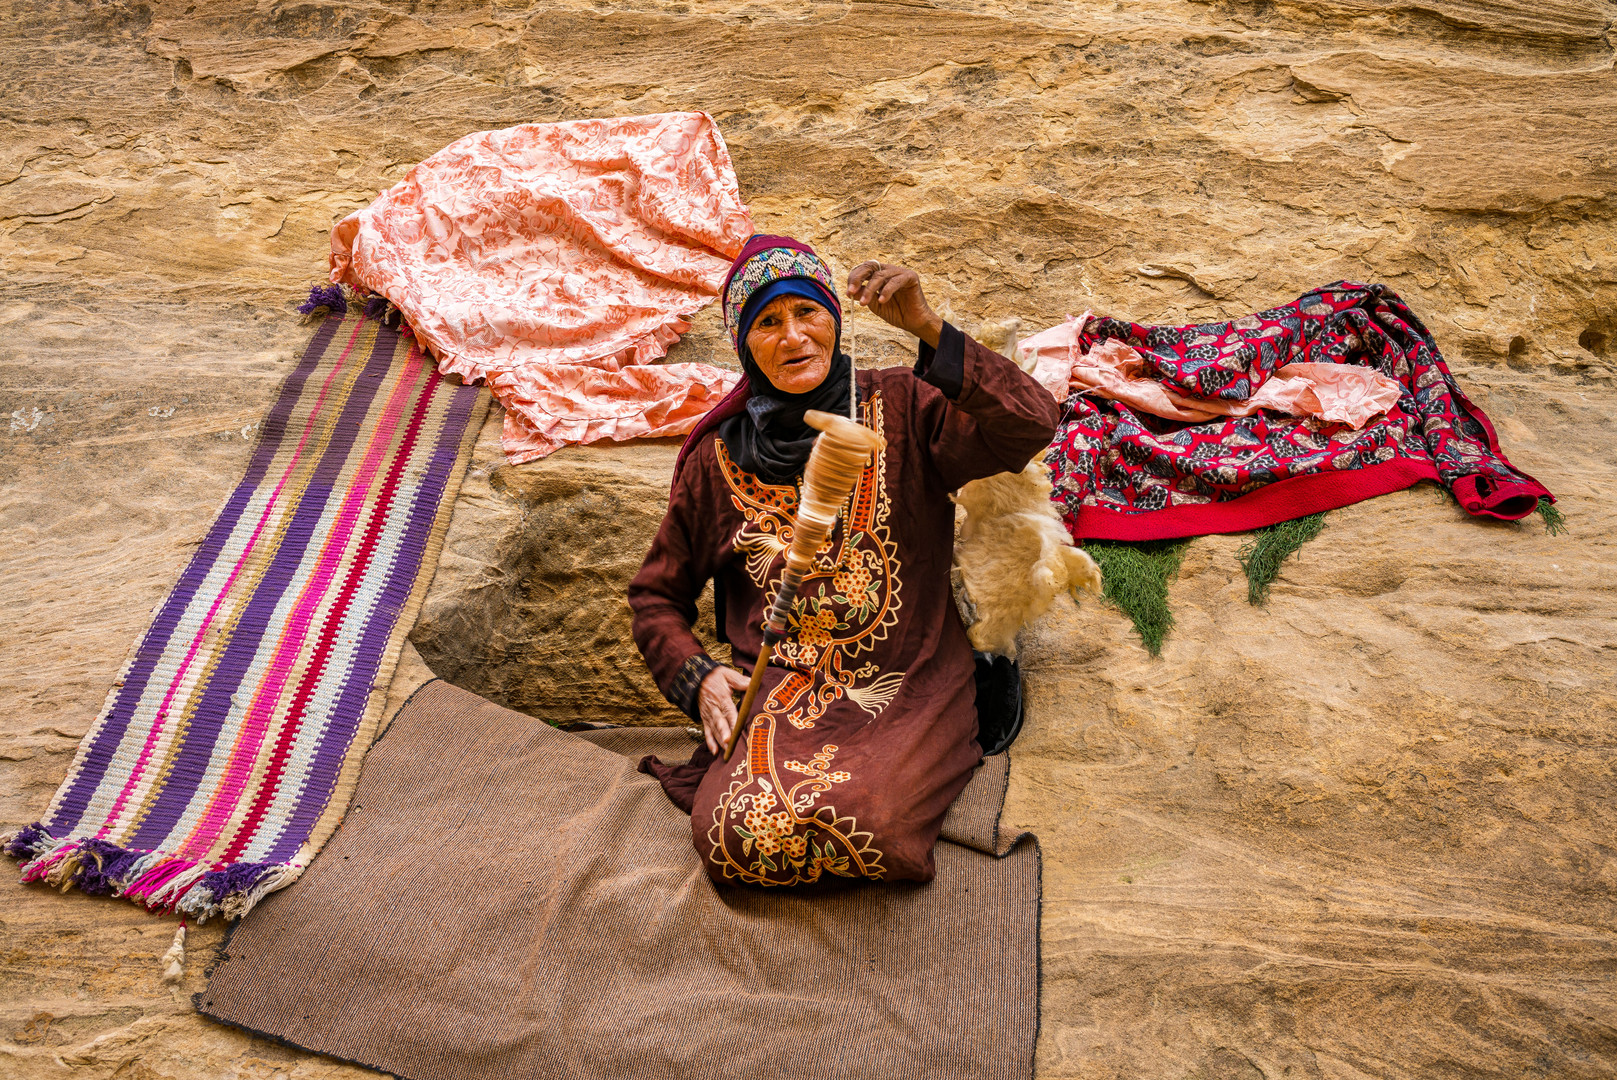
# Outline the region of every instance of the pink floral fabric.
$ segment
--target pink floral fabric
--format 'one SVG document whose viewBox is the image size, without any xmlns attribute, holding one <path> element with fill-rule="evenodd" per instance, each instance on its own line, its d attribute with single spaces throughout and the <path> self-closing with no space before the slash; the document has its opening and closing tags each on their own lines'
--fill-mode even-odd
<svg viewBox="0 0 1617 1080">
<path fill-rule="evenodd" d="M 754 230 L 724 140 L 706 113 L 687 112 L 521 126 L 468 135 L 423 161 L 369 206 L 342 220 L 332 232 L 331 280 L 382 295 L 399 308 L 445 372 L 486 381 L 507 411 L 503 447 L 514 463 L 541 457 L 568 443 L 682 434 L 730 390 L 740 375 L 705 363 L 655 364 L 691 325 L 690 317 L 715 299 L 734 259 Z"/>
<path fill-rule="evenodd" d="M 1396 405 L 1402 392 L 1399 382 L 1371 368 L 1328 363 L 1301 362 L 1282 365 L 1247 399 L 1192 396 L 1179 392 L 1158 377 L 1137 350 L 1117 338 L 1106 338 L 1084 352 L 1079 339 L 1091 315 L 1087 312 L 1023 340 L 1017 347 L 1020 364 L 1060 400 L 1075 392 L 1123 402 L 1140 411 L 1173 420 L 1200 422 L 1222 417 L 1252 416 L 1264 409 L 1294 416 L 1310 416 L 1359 428 Z"/>
</svg>

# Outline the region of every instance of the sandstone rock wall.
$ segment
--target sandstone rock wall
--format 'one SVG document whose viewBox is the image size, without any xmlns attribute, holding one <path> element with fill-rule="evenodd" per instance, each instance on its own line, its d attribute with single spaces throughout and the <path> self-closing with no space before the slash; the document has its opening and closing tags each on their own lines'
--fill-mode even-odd
<svg viewBox="0 0 1617 1080">
<path fill-rule="evenodd" d="M 1517 463 L 1561 493 L 1573 533 L 1471 522 L 1425 487 L 1344 510 L 1286 571 L 1265 611 L 1247 607 L 1230 537 L 1197 540 L 1170 595 L 1181 622 L 1159 661 L 1149 661 L 1115 611 L 1066 603 L 1024 640 L 1032 713 L 1017 751 L 1007 823 L 1039 832 L 1045 852 L 1044 1004 L 1038 1064 L 1046 1077 L 1603 1077 L 1617 1068 L 1611 736 L 1614 708 L 1613 367 L 1617 359 L 1617 102 L 1610 0 L 1432 0 L 800 3 L 111 0 L 0 0 L 0 601 L 0 822 L 30 821 L 44 808 L 126 653 L 240 474 L 257 424 L 306 333 L 289 310 L 322 268 L 328 225 L 466 131 L 528 121 L 703 107 L 720 121 L 760 226 L 804 236 L 844 266 L 873 254 L 912 262 L 964 327 L 1028 331 L 1085 308 L 1163 322 L 1237 314 L 1341 277 L 1391 283 L 1425 319 Z M 666 444 L 575 450 L 506 470 L 485 438 L 416 640 L 444 675 L 539 714 L 675 720 L 634 666 L 617 597 L 656 519 L 673 452 Z M 156 981 L 172 927 L 125 904 L 20 888 L 1 874 L 0 1074 L 33 1077 L 318 1077 L 360 1072 L 206 1024 Z M 865 362 L 896 362 L 908 346 L 863 317 L 850 330 Z M 708 311 L 675 358 L 726 360 L 716 312 Z M 212 926 L 192 936 L 194 955 L 220 939 Z"/>
<path fill-rule="evenodd" d="M 667 703 L 648 674 L 630 635 L 631 616 L 624 596 L 665 510 L 678 440 L 649 440 L 558 454 L 538 468 L 504 465 L 498 444 L 502 419 L 497 408 L 485 427 L 451 524 L 441 564 L 411 638 L 437 675 L 500 703 L 560 725 L 585 720 L 625 724 L 690 724 L 688 718 Z M 710 590 L 703 599 L 697 630 L 719 659 L 728 659 L 728 649 L 715 642 Z"/>
</svg>

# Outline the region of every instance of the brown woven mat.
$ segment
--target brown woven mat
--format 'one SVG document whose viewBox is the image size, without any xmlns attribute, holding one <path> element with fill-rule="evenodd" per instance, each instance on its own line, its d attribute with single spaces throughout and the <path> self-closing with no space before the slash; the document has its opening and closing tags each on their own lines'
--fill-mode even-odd
<svg viewBox="0 0 1617 1080">
<path fill-rule="evenodd" d="M 633 764 L 638 753 L 687 754 L 694 744 L 679 730 L 622 729 L 570 735 L 437 681 L 414 695 L 367 757 L 353 804 L 338 833 L 296 886 L 268 898 L 238 926 L 198 1006 L 205 1015 L 303 1047 L 417 1080 L 525 1077 L 612 1078 L 1021 1078 L 1031 1076 L 1037 1023 L 1039 860 L 1036 844 L 997 834 L 1009 763 L 989 758 L 950 813 L 932 884 L 857 886 L 810 896 L 713 886 L 698 866 L 689 822 Z"/>
</svg>

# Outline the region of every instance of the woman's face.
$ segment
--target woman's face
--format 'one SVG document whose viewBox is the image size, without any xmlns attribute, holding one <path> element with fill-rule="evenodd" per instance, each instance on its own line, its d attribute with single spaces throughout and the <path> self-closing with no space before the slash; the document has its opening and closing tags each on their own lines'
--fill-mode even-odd
<svg viewBox="0 0 1617 1080">
<path fill-rule="evenodd" d="M 800 394 L 814 389 L 824 381 L 830 369 L 836 337 L 836 321 L 830 310 L 801 296 L 785 295 L 768 302 L 758 314 L 746 336 L 746 343 L 756 364 L 778 391 L 790 394 Z"/>
</svg>

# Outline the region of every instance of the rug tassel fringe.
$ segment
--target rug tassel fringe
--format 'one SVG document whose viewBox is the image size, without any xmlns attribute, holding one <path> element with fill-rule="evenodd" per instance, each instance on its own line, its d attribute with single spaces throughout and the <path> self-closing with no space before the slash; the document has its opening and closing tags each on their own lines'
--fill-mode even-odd
<svg viewBox="0 0 1617 1080">
<path fill-rule="evenodd" d="M 301 866 L 285 865 L 268 872 L 249 890 L 229 896 L 220 904 L 220 909 L 227 919 L 237 919 L 245 915 L 265 896 L 295 881 L 302 871 Z"/>
<path fill-rule="evenodd" d="M 43 879 L 46 883 L 64 893 L 70 890 L 76 879 L 79 870 L 83 863 L 83 853 L 75 848 L 50 867 Z"/>
<path fill-rule="evenodd" d="M 221 866 L 159 851 L 135 851 L 95 838 L 56 839 L 36 823 L 0 837 L 0 851 L 19 862 L 22 882 L 39 881 L 65 892 L 76 887 L 89 894 L 122 896 L 157 912 L 179 912 L 200 924 L 220 912 L 232 920 L 246 914 L 264 896 L 295 881 L 303 869 L 301 863 L 238 863 Z"/>
<path fill-rule="evenodd" d="M 332 314 L 346 314 L 348 309 L 348 301 L 341 286 L 336 284 L 316 284 L 311 288 L 307 299 L 297 307 L 297 311 L 309 321 Z"/>
<path fill-rule="evenodd" d="M 200 863 L 181 871 L 152 892 L 147 899 L 148 906 L 159 907 L 166 910 L 173 910 L 182 896 L 209 871 L 209 866 Z"/>
<path fill-rule="evenodd" d="M 185 942 L 187 929 L 185 921 L 182 919 L 176 931 L 171 945 L 159 962 L 163 967 L 162 981 L 169 985 L 176 985 L 183 980 L 185 966 Z"/>
<path fill-rule="evenodd" d="M 169 857 L 157 862 L 138 876 L 131 878 L 118 894 L 140 902 L 149 909 L 172 909 L 172 904 L 167 902 L 173 890 L 173 882 L 189 877 L 193 880 L 201 874 L 191 875 L 199 867 L 194 860 Z"/>
<path fill-rule="evenodd" d="M 71 841 L 53 843 L 47 846 L 37 846 L 21 857 L 23 861 L 21 866 L 22 882 L 27 882 L 43 880 L 50 884 L 58 884 L 49 880 L 51 874 L 57 865 L 77 851 L 78 845 Z"/>
</svg>

